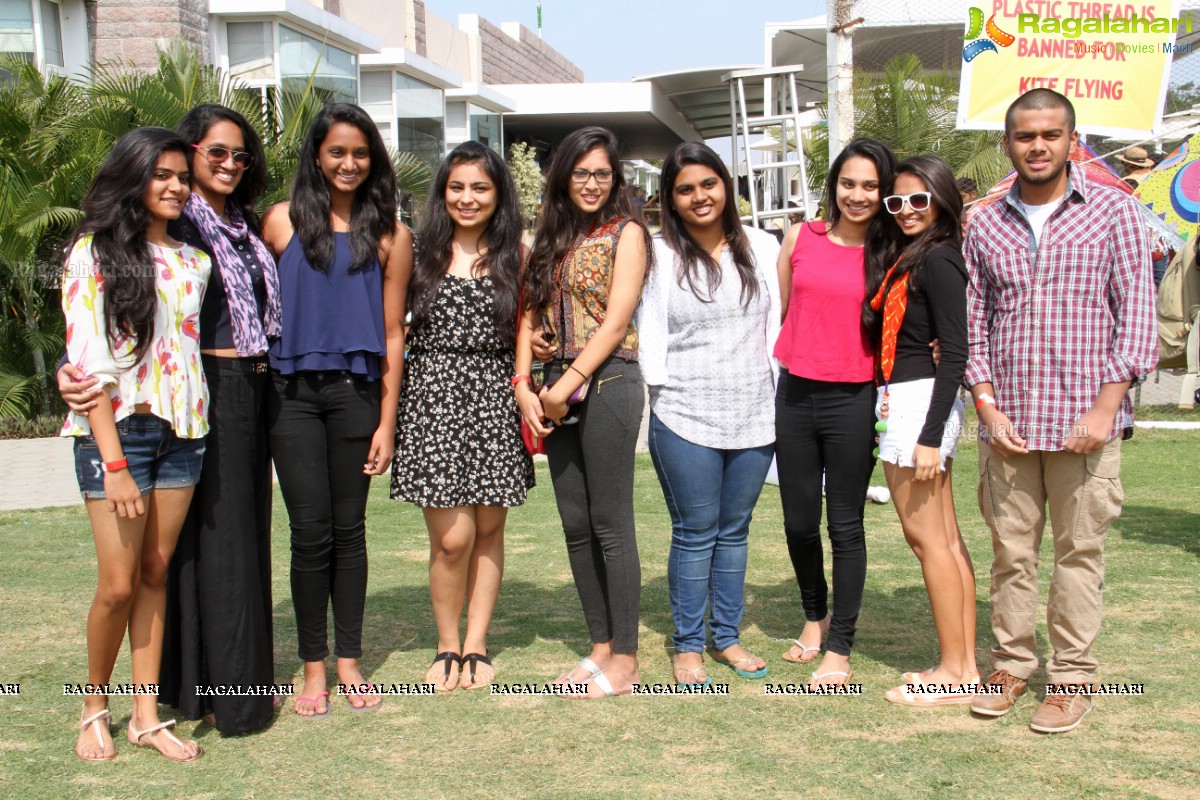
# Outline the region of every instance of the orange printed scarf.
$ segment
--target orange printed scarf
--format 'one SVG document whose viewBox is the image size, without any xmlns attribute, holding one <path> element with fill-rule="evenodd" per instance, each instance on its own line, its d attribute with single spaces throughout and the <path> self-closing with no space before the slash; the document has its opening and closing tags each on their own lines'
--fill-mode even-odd
<svg viewBox="0 0 1200 800">
<path fill-rule="evenodd" d="M 886 386 L 889 381 L 894 367 L 898 333 L 902 325 L 907 305 L 907 287 L 910 273 L 906 273 L 892 284 L 891 278 L 902 260 L 898 259 L 888 271 L 883 282 L 869 304 L 874 312 L 883 311 L 883 327 L 881 347 L 880 369 Z"/>
</svg>

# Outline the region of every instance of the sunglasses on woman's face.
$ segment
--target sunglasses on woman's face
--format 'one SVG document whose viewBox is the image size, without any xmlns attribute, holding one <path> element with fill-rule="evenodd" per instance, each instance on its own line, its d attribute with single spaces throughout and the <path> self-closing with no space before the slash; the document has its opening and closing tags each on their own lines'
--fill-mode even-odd
<svg viewBox="0 0 1200 800">
<path fill-rule="evenodd" d="M 195 150 L 203 152 L 208 162 L 215 166 L 223 164 L 232 156 L 235 166 L 243 168 L 247 167 L 253 162 L 253 157 L 249 152 L 231 150 L 227 148 L 217 146 L 211 147 L 205 147 L 198 145 L 192 145 Z"/>
<path fill-rule="evenodd" d="M 931 192 L 917 192 L 906 195 L 893 195 L 885 197 L 883 201 L 885 209 L 891 214 L 896 215 L 901 213 L 906 203 L 913 212 L 922 212 L 929 209 L 931 204 Z"/>
</svg>

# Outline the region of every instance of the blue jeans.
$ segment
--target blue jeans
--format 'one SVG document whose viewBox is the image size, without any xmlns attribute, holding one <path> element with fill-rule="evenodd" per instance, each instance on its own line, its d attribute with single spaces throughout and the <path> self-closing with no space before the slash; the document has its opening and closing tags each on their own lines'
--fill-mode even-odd
<svg viewBox="0 0 1200 800">
<path fill-rule="evenodd" d="M 709 626 L 714 647 L 720 651 L 739 643 L 739 630 L 744 608 L 744 585 L 750 521 L 773 457 L 774 444 L 748 449 L 715 449 L 698 445 L 677 436 L 652 413 L 649 428 L 649 448 L 672 520 L 672 544 L 668 561 L 668 585 L 675 632 L 673 642 L 676 652 L 702 652 L 705 644 L 705 606 L 710 609 Z"/>
<path fill-rule="evenodd" d="M 142 495 L 148 495 L 152 489 L 171 489 L 192 487 L 198 483 L 203 465 L 206 443 L 206 438 L 184 439 L 176 436 L 170 422 L 149 413 L 129 415 L 116 423 L 124 455 L 128 462 L 128 470 Z M 93 436 L 81 436 L 75 438 L 74 447 L 76 473 L 81 493 L 85 499 L 102 499 L 106 497 L 103 472 L 101 468 L 102 458 Z"/>
</svg>

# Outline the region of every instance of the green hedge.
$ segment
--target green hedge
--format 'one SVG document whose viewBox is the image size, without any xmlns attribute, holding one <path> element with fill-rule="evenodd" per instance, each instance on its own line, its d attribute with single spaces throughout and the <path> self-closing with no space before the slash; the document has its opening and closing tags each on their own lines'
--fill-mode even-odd
<svg viewBox="0 0 1200 800">
<path fill-rule="evenodd" d="M 0 440 L 45 438 L 58 436 L 63 424 L 63 416 L 40 416 L 32 419 L 0 418 Z"/>
</svg>

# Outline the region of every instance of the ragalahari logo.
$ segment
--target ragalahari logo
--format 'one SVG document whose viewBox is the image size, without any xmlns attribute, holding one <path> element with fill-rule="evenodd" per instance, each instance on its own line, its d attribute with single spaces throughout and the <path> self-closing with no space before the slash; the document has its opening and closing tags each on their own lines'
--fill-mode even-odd
<svg viewBox="0 0 1200 800">
<path fill-rule="evenodd" d="M 971 7 L 969 11 L 968 30 L 963 40 L 972 40 L 964 47 L 963 56 L 965 62 L 970 62 L 982 53 L 990 51 L 998 53 L 997 44 L 1001 47 L 1009 47 L 1015 40 L 1015 36 L 1004 31 L 997 26 L 994 13 L 984 25 L 984 13 L 981 8 Z M 980 38 L 981 33 L 986 32 L 987 38 Z"/>
</svg>

